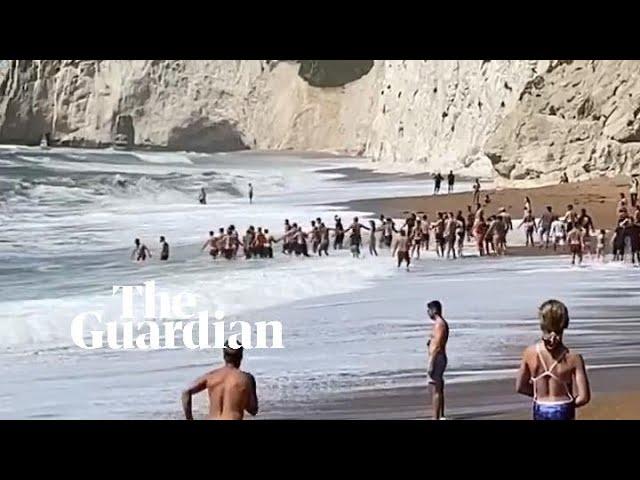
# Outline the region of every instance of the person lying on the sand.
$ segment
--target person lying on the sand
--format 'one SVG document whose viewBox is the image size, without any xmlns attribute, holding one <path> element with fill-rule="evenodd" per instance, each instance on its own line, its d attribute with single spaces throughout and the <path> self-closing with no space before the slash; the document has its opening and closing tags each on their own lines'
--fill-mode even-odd
<svg viewBox="0 0 640 480">
<path fill-rule="evenodd" d="M 255 378 L 250 373 L 239 370 L 243 356 L 243 347 L 232 349 L 226 341 L 223 351 L 224 366 L 214 370 L 197 379 L 193 384 L 182 393 L 182 404 L 186 420 L 193 420 L 192 407 L 192 396 L 207 389 L 209 398 L 209 413 L 207 418 L 211 420 L 243 420 L 245 411 L 254 417 L 258 412 L 258 402 Z"/>
<path fill-rule="evenodd" d="M 563 343 L 563 332 L 569 325 L 569 315 L 566 306 L 557 300 L 548 300 L 539 307 L 540 327 L 543 333 L 542 339 L 524 350 L 516 382 L 516 392 L 533 398 L 533 420 L 575 420 L 575 410 L 589 403 L 591 396 L 589 382 L 584 361 L 581 355 L 571 352 Z"/>
</svg>

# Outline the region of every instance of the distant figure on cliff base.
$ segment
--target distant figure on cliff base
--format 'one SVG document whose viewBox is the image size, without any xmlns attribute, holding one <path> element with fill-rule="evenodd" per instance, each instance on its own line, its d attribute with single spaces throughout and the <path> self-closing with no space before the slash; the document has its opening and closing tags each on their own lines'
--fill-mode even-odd
<svg viewBox="0 0 640 480">
<path fill-rule="evenodd" d="M 160 236 L 160 241 L 161 249 L 160 260 L 163 261 L 167 261 L 169 258 L 169 245 L 166 241 L 165 237 L 164 236 Z"/>
<path fill-rule="evenodd" d="M 249 203 L 252 204 L 253 196 L 253 187 L 251 183 L 249 183 L 248 186 L 249 186 L 248 195 L 249 199 Z"/>
<path fill-rule="evenodd" d="M 433 178 L 434 178 L 434 195 L 437 195 L 440 191 L 441 183 L 443 179 L 443 176 L 442 176 L 439 171 Z"/>
<path fill-rule="evenodd" d="M 204 187 L 202 187 L 199 196 L 199 203 L 205 205 L 207 202 L 207 196 Z"/>
<path fill-rule="evenodd" d="M 450 170 L 450 171 L 447 178 L 448 178 L 448 193 L 453 193 L 455 180 L 455 176 L 452 170 Z"/>
<path fill-rule="evenodd" d="M 567 175 L 566 172 L 563 172 L 560 178 L 560 184 L 564 184 L 569 183 L 569 180 Z"/>
<path fill-rule="evenodd" d="M 637 203 L 638 193 L 639 188 L 640 190 L 640 181 L 638 178 L 638 174 L 633 174 L 630 183 L 629 188 L 629 192 L 631 204 L 631 207 L 635 207 Z"/>
<path fill-rule="evenodd" d="M 479 180 L 479 178 L 476 178 L 473 187 L 473 199 L 472 203 L 475 204 L 479 204 L 480 193 L 481 187 Z"/>
</svg>

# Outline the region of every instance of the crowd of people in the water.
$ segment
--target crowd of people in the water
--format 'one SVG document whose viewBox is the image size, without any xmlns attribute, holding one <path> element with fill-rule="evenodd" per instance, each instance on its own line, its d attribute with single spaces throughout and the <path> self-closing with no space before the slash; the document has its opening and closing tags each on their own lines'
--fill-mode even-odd
<svg viewBox="0 0 640 480">
<path fill-rule="evenodd" d="M 360 257 L 367 239 L 369 255 L 378 256 L 378 247 L 390 249 L 400 268 L 404 263 L 408 270 L 412 259 L 419 259 L 422 252 L 430 251 L 432 244 L 439 258 L 456 259 L 462 257 L 465 241 L 474 243 L 479 256 L 505 255 L 507 251 L 507 236 L 515 228 L 510 214 L 503 206 L 494 213 L 488 213 L 492 201 L 487 193 L 480 204 L 480 181 L 476 179 L 473 186 L 474 207 L 468 204 L 466 212 L 438 212 L 432 221 L 425 212 L 407 212 L 402 225 L 398 228 L 395 219 L 384 215 L 363 225 L 357 217 L 345 228 L 339 215 L 335 215 L 331 228 L 319 217 L 310 221 L 310 228 L 305 229 L 298 223 L 285 220 L 282 234 L 277 238 L 266 228 L 249 226 L 243 235 L 234 225 L 211 232 L 202 247 L 213 258 L 235 259 L 240 254 L 246 258 L 274 258 L 274 245 L 281 242 L 283 254 L 308 257 L 312 254 L 329 256 L 330 249 L 341 250 L 347 245 L 353 257 Z M 615 261 L 624 261 L 629 253 L 632 263 L 640 262 L 640 205 L 637 201 L 638 179 L 635 175 L 631 180 L 629 205 L 625 193 L 620 193 L 617 209 L 617 224 L 608 242 L 606 229 L 596 230 L 592 218 L 583 207 L 579 211 L 570 204 L 563 215 L 557 214 L 548 204 L 538 219 L 534 215 L 530 197 L 525 197 L 522 220 L 516 228 L 524 230 L 525 246 L 529 246 L 563 251 L 567 248 L 572 257 L 571 264 L 581 263 L 585 254 L 604 262 L 608 243 Z M 151 250 L 136 238 L 132 258 L 141 261 L 151 258 Z M 169 260 L 169 246 L 165 238 L 161 236 L 161 260 Z M 449 192 L 453 191 L 455 176 L 451 171 L 448 178 Z M 438 173 L 435 178 L 435 193 L 439 192 L 441 177 Z M 249 184 L 249 203 L 253 202 L 253 187 Z M 200 199 L 202 203 L 206 203 L 206 195 L 202 189 Z"/>
</svg>

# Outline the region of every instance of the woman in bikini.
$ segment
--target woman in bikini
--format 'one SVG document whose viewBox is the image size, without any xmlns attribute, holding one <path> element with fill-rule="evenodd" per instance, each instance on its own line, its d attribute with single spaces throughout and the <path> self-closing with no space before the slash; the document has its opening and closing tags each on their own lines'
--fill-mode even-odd
<svg viewBox="0 0 640 480">
<path fill-rule="evenodd" d="M 533 398 L 533 420 L 575 420 L 575 409 L 586 405 L 590 400 L 591 393 L 584 361 L 581 355 L 571 352 L 563 343 L 563 333 L 569 324 L 568 310 L 562 302 L 555 300 L 548 300 L 539 307 L 540 328 L 543 334 L 541 340 L 524 350 L 516 384 L 516 392 Z"/>
</svg>

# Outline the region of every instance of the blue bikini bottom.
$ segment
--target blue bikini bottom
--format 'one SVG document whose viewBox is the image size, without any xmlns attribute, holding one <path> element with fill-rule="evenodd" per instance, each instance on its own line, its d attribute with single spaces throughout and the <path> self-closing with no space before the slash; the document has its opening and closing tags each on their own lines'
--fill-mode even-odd
<svg viewBox="0 0 640 480">
<path fill-rule="evenodd" d="M 559 402 L 540 402 L 534 401 L 533 408 L 533 420 L 575 420 L 575 404 L 573 400 L 569 401 Z"/>
</svg>

